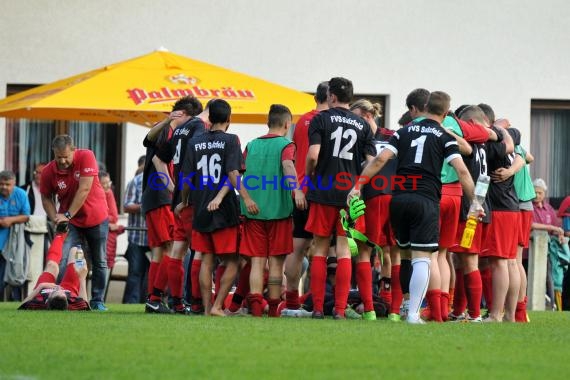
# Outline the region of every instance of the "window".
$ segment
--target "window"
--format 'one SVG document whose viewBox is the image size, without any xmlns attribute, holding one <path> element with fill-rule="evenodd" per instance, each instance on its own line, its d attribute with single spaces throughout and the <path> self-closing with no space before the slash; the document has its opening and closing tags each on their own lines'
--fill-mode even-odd
<svg viewBox="0 0 570 380">
<path fill-rule="evenodd" d="M 107 170 L 116 186 L 114 190 L 116 199 L 121 199 L 120 194 L 123 188 L 122 179 L 122 165 L 123 159 L 122 148 L 122 129 L 120 124 L 116 124 L 76 121 L 33 120 L 23 119 L 14 119 L 6 118 L 6 129 L 5 167 L 16 174 L 16 183 L 21 185 L 31 180 L 34 168 L 37 163 L 48 162 L 54 158 L 51 149 L 51 142 L 56 135 L 63 134 L 69 134 L 77 147 L 91 149 L 100 163 L 105 164 Z M 8 84 L 7 89 L 7 96 L 36 87 L 36 85 L 16 85 Z"/>
<path fill-rule="evenodd" d="M 570 194 L 570 176 L 567 169 L 567 165 L 570 161 L 570 101 L 532 100 L 531 105 L 531 144 L 530 151 L 536 160 L 530 166 L 530 172 L 533 179 L 542 178 L 546 181 L 548 188 L 548 196 L 553 207 L 557 208 L 564 197 Z"/>
</svg>

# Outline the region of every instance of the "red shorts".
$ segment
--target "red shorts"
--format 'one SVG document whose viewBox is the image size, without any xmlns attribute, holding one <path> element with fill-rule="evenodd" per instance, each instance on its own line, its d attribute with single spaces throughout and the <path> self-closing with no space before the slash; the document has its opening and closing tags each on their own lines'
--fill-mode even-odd
<svg viewBox="0 0 570 380">
<path fill-rule="evenodd" d="M 79 278 L 75 269 L 74 264 L 75 263 L 71 263 L 66 266 L 65 272 L 60 285 L 62 289 L 70 291 L 72 297 L 78 297 L 79 293 L 80 283 Z M 52 273 L 47 272 L 43 272 L 38 278 L 37 282 L 34 289 L 41 283 L 55 283 L 56 281 Z"/>
<path fill-rule="evenodd" d="M 181 210 L 180 217 L 174 215 L 174 224 L 173 241 L 184 241 L 191 242 L 192 234 L 193 211 L 193 207 L 189 206 Z"/>
<path fill-rule="evenodd" d="M 482 253 L 483 243 L 486 239 L 488 231 L 489 224 L 478 222 L 472 244 L 471 248 L 464 248 L 459 245 L 461 241 L 465 227 L 466 223 L 465 221 L 461 221 L 458 226 L 457 230 L 456 241 L 458 243 L 448 249 L 454 253 L 467 253 L 478 254 Z"/>
<path fill-rule="evenodd" d="M 38 278 L 38 279 L 35 286 L 34 285 L 34 289 L 38 287 L 39 284 L 44 283 L 56 283 L 56 280 L 54 276 L 50 272 L 46 272 L 44 271 Z"/>
<path fill-rule="evenodd" d="M 508 259 L 515 259 L 517 254 L 520 211 L 492 211 L 491 216 L 492 223 L 490 224 L 486 238 L 484 242 L 481 257 L 496 257 Z"/>
<path fill-rule="evenodd" d="M 440 203 L 440 217 L 439 221 L 440 225 L 440 229 L 439 248 L 449 248 L 457 244 L 456 238 L 459 220 L 461 205 L 461 196 L 453 195 L 447 195 L 443 194 Z"/>
<path fill-rule="evenodd" d="M 336 231 L 336 236 L 346 236 L 345 232 L 340 221 L 340 216 L 339 212 L 342 208 L 341 207 L 333 206 L 317 203 L 310 203 L 309 216 L 305 228 L 308 231 L 316 235 L 325 237 L 334 235 Z"/>
<path fill-rule="evenodd" d="M 255 257 L 265 257 L 283 255 L 293 252 L 293 240 L 292 236 L 293 226 L 292 218 L 276 220 L 266 220 L 246 219 L 243 228 L 243 233 L 241 237 L 240 248 L 240 253 L 246 256 Z"/>
<path fill-rule="evenodd" d="M 529 245 L 530 235 L 531 231 L 531 227 L 533 219 L 533 211 L 521 210 L 520 213 L 520 217 L 518 241 L 518 245 L 528 249 Z"/>
<path fill-rule="evenodd" d="M 148 233 L 148 243 L 151 248 L 162 246 L 165 243 L 172 241 L 173 230 L 174 226 L 174 217 L 169 205 L 165 205 L 147 212 L 145 216 Z"/>
<path fill-rule="evenodd" d="M 234 226 L 217 230 L 207 233 L 201 232 L 194 230 L 192 231 L 191 244 L 192 249 L 201 253 L 218 254 L 236 254 L 238 246 L 239 226 Z"/>
<path fill-rule="evenodd" d="M 390 222 L 389 208 L 392 195 L 379 195 L 367 200 L 364 218 L 358 218 L 355 227 L 359 231 L 363 233 L 371 242 L 381 247 L 390 246 L 395 246 L 395 240 Z"/>
</svg>

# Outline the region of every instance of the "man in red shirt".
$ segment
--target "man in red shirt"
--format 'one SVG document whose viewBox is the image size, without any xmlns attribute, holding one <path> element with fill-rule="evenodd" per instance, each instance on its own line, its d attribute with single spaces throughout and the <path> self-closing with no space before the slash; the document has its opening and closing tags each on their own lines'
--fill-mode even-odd
<svg viewBox="0 0 570 380">
<path fill-rule="evenodd" d="M 76 149 L 70 135 L 59 135 L 54 138 L 52 145 L 55 159 L 48 164 L 42 172 L 40 190 L 42 198 L 42 203 L 49 218 L 57 224 L 69 221 L 69 233 L 65 241 L 63 251 L 68 252 L 74 246 L 84 242 L 88 245 L 92 260 L 92 293 L 91 306 L 92 310 L 106 311 L 107 309 L 103 302 L 107 278 L 106 245 L 108 233 L 108 214 L 105 195 L 99 181 L 97 161 L 93 152 L 87 149 Z M 67 264 L 67 257 L 63 257 L 60 264 L 60 277 L 64 274 Z M 60 205 L 57 211 L 54 200 L 55 195 Z"/>
</svg>

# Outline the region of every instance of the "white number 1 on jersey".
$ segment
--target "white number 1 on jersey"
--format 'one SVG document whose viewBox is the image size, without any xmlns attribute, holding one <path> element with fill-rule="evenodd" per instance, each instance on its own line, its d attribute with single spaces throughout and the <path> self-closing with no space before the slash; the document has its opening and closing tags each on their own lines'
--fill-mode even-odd
<svg viewBox="0 0 570 380">
<path fill-rule="evenodd" d="M 411 147 L 417 147 L 414 163 L 421 163 L 423 154 L 424 145 L 427 135 L 423 135 L 418 138 L 411 141 Z"/>
</svg>

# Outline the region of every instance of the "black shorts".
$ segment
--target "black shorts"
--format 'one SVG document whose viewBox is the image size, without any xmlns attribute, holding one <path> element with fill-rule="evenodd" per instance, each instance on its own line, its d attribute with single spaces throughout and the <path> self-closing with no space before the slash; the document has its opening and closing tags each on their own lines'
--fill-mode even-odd
<svg viewBox="0 0 570 380">
<path fill-rule="evenodd" d="M 393 196 L 390 205 L 390 220 L 398 246 L 403 249 L 432 252 L 438 250 L 439 232 L 439 203 L 417 194 L 399 194 Z"/>
<path fill-rule="evenodd" d="M 300 210 L 294 207 L 292 217 L 293 215 L 293 238 L 311 239 L 313 238 L 313 234 L 305 229 L 309 214 L 309 205 L 306 210 Z"/>
</svg>

